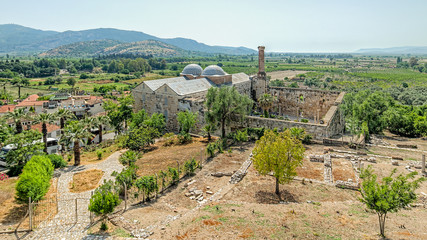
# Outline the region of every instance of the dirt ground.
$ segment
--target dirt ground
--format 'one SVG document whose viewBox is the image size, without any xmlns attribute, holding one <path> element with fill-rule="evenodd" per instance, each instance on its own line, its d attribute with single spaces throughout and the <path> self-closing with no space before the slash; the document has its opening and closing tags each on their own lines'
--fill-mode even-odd
<svg viewBox="0 0 427 240">
<path fill-rule="evenodd" d="M 308 71 L 296 71 L 289 70 L 285 71 L 280 71 L 268 72 L 267 75 L 270 76 L 271 76 L 271 80 L 275 80 L 277 79 L 282 80 L 286 77 L 290 78 L 294 77 L 299 74 L 303 74 L 307 72 Z"/>
<path fill-rule="evenodd" d="M 242 147 L 232 147 L 232 153 L 220 154 L 214 158 L 192 177 L 186 179 L 170 189 L 156 200 L 143 205 L 133 206 L 122 215 L 140 229 L 156 226 L 150 239 L 308 239 L 378 239 L 378 220 L 376 214 L 367 210 L 365 206 L 359 201 L 360 195 L 357 191 L 342 189 L 316 181 L 323 181 L 323 163 L 309 162 L 307 155 L 312 154 L 323 154 L 325 146 L 317 144 L 308 145 L 303 165 L 297 169 L 298 176 L 308 180 L 302 181 L 295 180 L 288 184 L 280 185 L 281 198 L 274 194 L 274 179 L 269 176 L 260 176 L 251 164 L 242 181 L 234 185 L 229 183 L 230 177 L 213 177 L 210 173 L 221 172 L 232 172 L 238 169 L 249 156 L 254 144 L 248 142 Z M 427 210 L 422 207 L 413 207 L 388 215 L 386 226 L 386 235 L 392 239 L 427 239 L 427 230 L 423 219 L 427 219 Z M 351 163 L 345 158 L 332 158 L 334 180 L 356 180 Z M 193 187 L 202 190 L 205 196 L 210 197 L 205 191 L 213 191 L 215 198 L 199 208 L 197 202 L 185 196 L 189 189 Z M 395 166 L 391 165 L 391 161 L 386 159 L 377 159 L 377 163 L 363 162 L 364 166 L 372 165 L 380 178 L 389 174 Z M 155 157 L 154 151 L 143 156 L 145 169 L 157 165 L 156 161 L 173 157 L 160 155 Z M 399 173 L 408 173 L 405 167 L 410 160 L 404 160 L 397 167 Z M 417 192 L 427 192 L 427 185 L 425 181 Z M 336 149 L 355 151 L 345 147 L 332 147 Z M 185 184 L 193 180 L 197 181 L 186 188 Z M 177 148 L 177 159 L 183 158 Z M 370 147 L 365 152 L 373 151 Z"/>
<path fill-rule="evenodd" d="M 21 221 L 23 222 L 18 229 L 28 229 L 29 225 L 28 217 L 23 220 L 23 218 L 26 214 L 28 210 L 28 205 L 19 203 L 15 199 L 15 186 L 18 180 L 17 176 L 0 182 L 0 194 L 1 198 L 0 217 L 0 231 L 14 230 Z M 37 208 L 35 212 L 34 222 L 36 225 L 38 221 L 42 221 L 46 219 L 44 214 L 40 214 L 47 209 L 54 209 L 56 212 L 56 209 L 46 205 L 42 205 Z M 57 179 L 53 178 L 51 181 L 51 185 L 48 192 L 44 198 L 48 201 L 56 196 L 57 190 Z M 53 213 L 53 215 L 57 213 Z"/>
<path fill-rule="evenodd" d="M 88 191 L 96 188 L 99 184 L 99 182 L 104 174 L 102 170 L 96 169 L 92 169 L 88 170 L 76 173 L 73 176 L 73 180 L 70 184 L 69 188 L 70 192 L 77 193 Z"/>
<path fill-rule="evenodd" d="M 193 142 L 191 143 L 180 145 L 182 144 L 175 144 L 171 146 L 164 146 L 162 142 L 158 142 L 151 146 L 151 150 L 144 154 L 136 163 L 139 168 L 137 173 L 141 176 L 144 175 L 151 175 L 157 173 L 161 170 L 166 171 L 170 167 L 178 167 L 178 161 L 181 167 L 186 161 L 190 160 L 194 157 L 198 162 L 202 157 L 206 159 L 206 155 L 205 151 L 207 143 L 204 138 L 193 138 Z"/>
</svg>

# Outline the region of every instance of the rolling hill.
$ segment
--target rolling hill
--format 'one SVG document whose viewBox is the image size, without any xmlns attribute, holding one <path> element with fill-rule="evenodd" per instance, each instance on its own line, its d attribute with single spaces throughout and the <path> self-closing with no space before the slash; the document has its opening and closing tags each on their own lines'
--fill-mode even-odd
<svg viewBox="0 0 427 240">
<path fill-rule="evenodd" d="M 115 40 L 94 40 L 92 41 L 88 41 L 75 43 L 64 45 L 41 54 L 39 56 L 46 57 L 89 57 L 98 55 L 121 54 L 133 54 L 152 55 L 155 57 L 171 57 L 188 55 L 192 52 L 155 40 L 148 40 L 137 42 L 125 43 Z"/>
<path fill-rule="evenodd" d="M 39 30 L 13 24 L 4 24 L 0 26 L 0 53 L 12 53 L 16 54 L 29 53 L 39 53 L 65 45 L 74 43 L 98 40 L 114 40 L 127 43 L 134 42 L 138 42 L 148 40 L 155 40 L 178 47 L 184 50 L 208 53 L 215 53 L 241 55 L 256 53 L 255 50 L 243 47 L 210 46 L 191 39 L 183 38 L 176 38 L 164 39 L 141 32 L 115 29 L 111 28 L 102 28 L 78 31 L 70 31 L 60 32 Z"/>
</svg>

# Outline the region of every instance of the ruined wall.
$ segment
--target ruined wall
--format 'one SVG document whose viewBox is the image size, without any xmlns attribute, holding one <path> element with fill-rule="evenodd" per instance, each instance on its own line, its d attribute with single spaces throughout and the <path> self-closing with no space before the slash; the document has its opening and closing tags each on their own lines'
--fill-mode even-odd
<svg viewBox="0 0 427 240">
<path fill-rule="evenodd" d="M 317 117 L 318 113 L 321 120 L 326 114 L 329 111 L 330 107 L 334 105 L 340 93 L 340 92 L 305 89 L 274 87 L 274 88 L 269 88 L 269 93 L 276 97 L 277 102 L 273 108 L 273 111 L 279 115 L 290 116 L 301 116 L 308 119 L 314 119 Z"/>
<path fill-rule="evenodd" d="M 247 96 L 251 97 L 251 81 L 247 81 L 243 82 L 237 83 L 233 85 L 237 91 L 241 94 L 247 95 Z"/>
</svg>

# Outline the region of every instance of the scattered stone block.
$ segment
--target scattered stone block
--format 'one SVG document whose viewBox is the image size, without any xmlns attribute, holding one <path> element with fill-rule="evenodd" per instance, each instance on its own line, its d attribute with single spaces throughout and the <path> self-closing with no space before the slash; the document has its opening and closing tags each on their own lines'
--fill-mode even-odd
<svg viewBox="0 0 427 240">
<path fill-rule="evenodd" d="M 397 144 L 396 146 L 399 148 L 408 148 L 417 149 L 418 148 L 417 145 L 407 144 Z"/>
<path fill-rule="evenodd" d="M 212 195 L 214 193 L 211 191 L 206 191 L 206 194 L 208 194 Z"/>
<path fill-rule="evenodd" d="M 398 160 L 403 161 L 403 158 L 396 156 L 392 156 L 392 160 Z"/>
<path fill-rule="evenodd" d="M 392 159 L 392 165 L 397 166 L 399 166 L 399 163 L 397 161 L 393 161 Z"/>
<path fill-rule="evenodd" d="M 191 192 L 189 192 L 184 194 L 186 195 L 184 196 L 189 197 L 193 195 L 193 193 Z"/>
</svg>

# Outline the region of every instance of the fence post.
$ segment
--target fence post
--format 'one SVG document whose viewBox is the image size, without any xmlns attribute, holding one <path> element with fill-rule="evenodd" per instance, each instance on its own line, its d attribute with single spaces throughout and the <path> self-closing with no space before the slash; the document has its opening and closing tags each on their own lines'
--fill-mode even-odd
<svg viewBox="0 0 427 240">
<path fill-rule="evenodd" d="M 32 208 L 31 197 L 29 197 L 29 227 L 30 229 L 28 230 L 32 231 L 32 214 L 33 216 L 32 212 Z"/>
<path fill-rule="evenodd" d="M 77 203 L 78 199 L 76 197 L 75 199 L 75 223 L 79 222 L 78 221 L 78 211 L 77 209 L 78 205 L 77 207 L 78 201 Z"/>
<path fill-rule="evenodd" d="M 155 198 L 157 199 L 158 195 L 158 189 L 159 191 L 158 182 L 158 176 L 156 172 L 155 174 L 156 182 L 156 186 L 157 186 Z"/>
<path fill-rule="evenodd" d="M 199 165 L 200 169 L 202 169 L 203 159 L 203 153 L 204 155 L 203 151 L 204 153 L 203 148 L 201 148 L 201 159 Z"/>
<path fill-rule="evenodd" d="M 177 161 L 178 167 L 178 183 L 180 179 L 180 166 L 179 161 Z"/>
<path fill-rule="evenodd" d="M 127 186 L 125 182 L 124 183 L 124 191 L 125 205 L 124 211 L 126 211 L 127 207 Z"/>
</svg>

